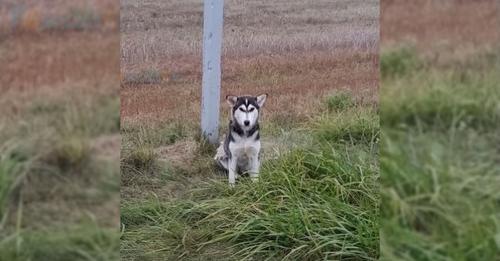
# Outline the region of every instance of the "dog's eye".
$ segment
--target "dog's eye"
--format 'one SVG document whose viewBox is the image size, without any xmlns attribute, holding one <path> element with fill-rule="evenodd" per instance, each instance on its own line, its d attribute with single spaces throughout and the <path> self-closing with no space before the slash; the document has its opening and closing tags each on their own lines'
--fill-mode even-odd
<svg viewBox="0 0 500 261">
<path fill-rule="evenodd" d="M 242 108 L 239 108 L 240 111 L 244 112 L 246 111 Z"/>
<path fill-rule="evenodd" d="M 248 111 L 251 112 L 256 108 L 252 108 Z"/>
</svg>

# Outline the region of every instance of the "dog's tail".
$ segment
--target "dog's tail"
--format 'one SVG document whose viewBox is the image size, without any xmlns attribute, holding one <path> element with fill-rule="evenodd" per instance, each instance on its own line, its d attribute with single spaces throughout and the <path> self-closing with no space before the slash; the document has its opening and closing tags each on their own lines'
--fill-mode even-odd
<svg viewBox="0 0 500 261">
<path fill-rule="evenodd" d="M 222 141 L 217 149 L 216 154 L 214 157 L 214 160 L 218 163 L 217 165 L 225 170 L 228 170 L 228 157 L 225 152 L 224 147 L 224 138 L 223 141 Z"/>
</svg>

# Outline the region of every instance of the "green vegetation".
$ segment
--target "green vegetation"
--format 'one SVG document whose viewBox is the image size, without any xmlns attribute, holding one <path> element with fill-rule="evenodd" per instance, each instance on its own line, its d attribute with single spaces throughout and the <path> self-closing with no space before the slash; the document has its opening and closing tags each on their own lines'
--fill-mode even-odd
<svg viewBox="0 0 500 261">
<path fill-rule="evenodd" d="M 29 105 L 11 110 L 9 99 L 2 100 L 0 105 L 10 116 L 0 119 L 0 136 L 2 140 L 0 147 L 0 217 L 2 221 L 0 225 L 0 260 L 118 260 L 119 233 L 116 221 L 117 217 L 105 204 L 115 202 L 119 193 L 119 181 L 118 168 L 113 159 L 105 157 L 96 141 L 118 132 L 119 126 L 115 116 L 118 112 L 118 98 L 113 94 L 96 97 L 94 93 L 77 93 L 72 90 L 52 97 L 35 98 Z"/>
<path fill-rule="evenodd" d="M 3 228 L 5 220 L 8 214 L 9 206 L 9 198 L 13 192 L 19 185 L 19 184 L 26 174 L 26 171 L 28 163 L 17 157 L 16 158 L 14 145 L 6 143 L 0 147 L 0 217 L 2 217 L 0 225 L 0 229 Z"/>
<path fill-rule="evenodd" d="M 124 78 L 123 81 L 124 84 L 158 84 L 162 82 L 162 78 L 161 74 L 158 70 L 151 68 L 150 69 L 146 69 L 139 72 L 127 74 Z"/>
<path fill-rule="evenodd" d="M 358 108 L 337 113 L 332 116 L 326 116 L 323 120 L 314 122 L 312 124 L 315 136 L 321 139 L 334 143 L 344 142 L 353 143 L 358 143 L 362 142 L 368 145 L 373 144 L 378 139 L 379 127 L 379 117 L 376 113 L 373 108 L 364 108 L 362 109 Z"/>
<path fill-rule="evenodd" d="M 335 95 L 333 95 L 327 98 L 327 106 L 329 110 L 338 111 L 344 110 L 355 105 L 355 104 L 352 98 L 348 93 L 342 92 Z"/>
<path fill-rule="evenodd" d="M 54 230 L 52 229 L 33 231 L 24 231 L 12 237 L 8 237 L 0 242 L 1 260 L 52 260 L 56 261 L 71 260 L 100 260 L 104 261 L 113 260 L 119 260 L 118 243 L 119 245 L 119 235 L 115 229 L 108 229 L 99 227 L 94 224 L 81 224 L 74 227 Z"/>
<path fill-rule="evenodd" d="M 382 193 L 381 218 L 381 255 L 384 260 L 495 260 L 499 258 L 498 234 L 500 230 L 500 208 L 498 204 L 500 187 L 500 162 L 498 158 L 498 145 L 500 141 L 500 112 L 497 105 L 500 99 L 498 65 L 491 59 L 482 61 L 483 66 L 477 66 L 478 60 L 459 66 L 451 66 L 418 68 L 414 67 L 402 75 L 399 70 L 386 69 L 381 94 L 381 116 L 382 132 L 380 161 Z M 425 64 L 413 56 L 399 55 L 400 62 L 393 55 L 382 57 L 382 64 Z"/>
<path fill-rule="evenodd" d="M 423 65 L 422 60 L 419 59 L 415 48 L 411 46 L 405 46 L 393 50 L 382 52 L 381 57 L 380 66 L 381 74 L 383 78 L 396 77 L 404 77 L 408 73 L 422 68 Z"/>
<path fill-rule="evenodd" d="M 292 130 L 283 130 L 270 139 L 278 139 L 278 135 L 291 131 L 298 134 L 288 136 L 298 138 L 313 135 L 313 140 L 286 140 L 301 145 L 287 148 L 263 163 L 260 182 L 254 183 L 245 178 L 239 179 L 235 189 L 228 188 L 226 177 L 214 167 L 210 154 L 204 153 L 206 145 L 198 144 L 194 151 L 196 160 L 182 163 L 190 166 L 169 166 L 167 157 L 167 165 L 157 170 L 156 179 L 144 171 L 134 171 L 134 178 L 126 174 L 121 179 L 128 177 L 126 191 L 130 193 L 133 188 L 153 188 L 148 195 L 126 197 L 121 206 L 121 220 L 124 227 L 122 238 L 121 251 L 123 260 L 172 260 L 180 258 L 184 260 L 261 260 L 376 259 L 379 254 L 379 244 L 378 141 L 378 118 L 374 109 L 352 105 L 332 111 L 302 124 L 304 128 Z M 169 198 L 158 194 L 172 195 L 153 186 L 152 182 L 137 181 L 141 175 L 158 182 L 164 187 L 184 188 L 182 193 L 177 191 Z M 139 147 L 135 147 L 124 138 L 128 155 Z M 158 141 L 155 137 L 147 137 L 142 140 Z M 270 147 L 267 154 L 273 153 Z M 129 133 L 131 139 L 135 134 Z"/>
</svg>

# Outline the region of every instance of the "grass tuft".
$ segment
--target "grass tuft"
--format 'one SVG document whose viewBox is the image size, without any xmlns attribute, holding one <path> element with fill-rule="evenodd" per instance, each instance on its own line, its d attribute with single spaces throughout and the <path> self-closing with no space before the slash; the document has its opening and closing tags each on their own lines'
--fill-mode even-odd
<svg viewBox="0 0 500 261">
<path fill-rule="evenodd" d="M 383 52 L 380 59 L 380 66 L 382 78 L 399 77 L 405 76 L 407 73 L 412 72 L 419 68 L 423 65 L 421 60 L 418 58 L 417 53 L 414 47 L 408 46 L 404 46 L 397 49 Z"/>
<path fill-rule="evenodd" d="M 365 108 L 360 110 L 351 110 L 335 113 L 337 114 L 327 114 L 316 119 L 313 123 L 313 127 L 316 131 L 314 132 L 318 139 L 333 143 L 343 142 L 352 143 L 360 143 L 369 144 L 377 141 L 379 136 L 379 117 L 372 108 Z"/>
<path fill-rule="evenodd" d="M 353 99 L 350 94 L 343 92 L 339 93 L 328 97 L 326 101 L 328 110 L 333 111 L 342 111 L 354 106 L 355 104 L 354 100 Z"/>
<path fill-rule="evenodd" d="M 68 136 L 66 137 L 61 137 L 58 143 L 46 157 L 46 161 L 51 164 L 56 166 L 60 169 L 66 171 L 72 169 L 81 169 L 89 163 L 90 157 L 90 149 L 88 141 L 85 137 L 79 136 Z"/>
<path fill-rule="evenodd" d="M 139 72 L 135 73 L 126 74 L 123 80 L 124 85 L 125 84 L 158 84 L 162 82 L 162 76 L 160 72 L 158 70 L 150 68 L 151 69 L 146 69 Z"/>
<path fill-rule="evenodd" d="M 0 146 L 0 230 L 3 228 L 4 222 L 7 217 L 9 205 L 12 202 L 8 202 L 12 199 L 12 192 L 19 186 L 26 175 L 28 170 L 27 162 L 21 158 L 17 157 L 15 150 L 15 145 L 7 144 L 7 143 Z"/>
<path fill-rule="evenodd" d="M 149 172 L 157 168 L 157 155 L 152 147 L 147 145 L 142 146 L 138 147 L 128 153 L 124 158 L 122 164 L 126 164 L 127 166 L 139 171 Z"/>
</svg>

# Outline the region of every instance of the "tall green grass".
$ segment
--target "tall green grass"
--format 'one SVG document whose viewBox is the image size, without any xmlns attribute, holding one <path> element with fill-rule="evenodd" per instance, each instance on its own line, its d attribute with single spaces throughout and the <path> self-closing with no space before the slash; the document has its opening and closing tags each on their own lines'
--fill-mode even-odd
<svg viewBox="0 0 500 261">
<path fill-rule="evenodd" d="M 38 260 L 52 260 L 56 261 L 71 260 L 97 260 L 101 261 L 118 260 L 119 258 L 118 246 L 119 242 L 119 234 L 113 229 L 104 229 L 93 224 L 80 224 L 57 229 L 57 230 L 52 229 L 31 231 L 23 231 L 15 235 L 4 238 L 0 243 L 1 259 L 13 261 Z"/>
<path fill-rule="evenodd" d="M 383 78 L 388 78 L 405 77 L 408 73 L 412 73 L 417 70 L 422 68 L 424 64 L 423 60 L 419 59 L 417 52 L 414 46 L 408 45 L 392 50 L 381 52 L 380 70 Z"/>
<path fill-rule="evenodd" d="M 10 208 L 13 203 L 11 198 L 23 180 L 26 176 L 29 165 L 27 161 L 17 156 L 15 152 L 16 148 L 16 142 L 8 142 L 0 145 L 0 230 L 4 230 L 5 223 L 8 217 Z"/>
<path fill-rule="evenodd" d="M 441 67 L 428 65 L 421 69 L 414 68 L 404 75 L 393 72 L 384 78 L 381 93 L 381 113 L 382 135 L 380 163 L 381 169 L 382 200 L 381 211 L 381 254 L 383 260 L 495 260 L 499 259 L 500 208 L 498 204 L 500 197 L 500 164 L 498 153 L 500 118 L 498 103 L 500 99 L 498 65 L 485 60 L 480 67 L 474 66 L 478 61 L 465 66 L 455 66 Z M 407 63 L 406 59 L 415 59 L 402 57 L 401 63 Z"/>
<path fill-rule="evenodd" d="M 262 168 L 260 181 L 255 183 L 245 179 L 240 180 L 234 189 L 229 188 L 224 177 L 217 178 L 201 183 L 185 197 L 167 201 L 153 195 L 148 199 L 127 200 L 121 203 L 121 219 L 126 231 L 122 236 L 121 255 L 126 260 L 172 260 L 180 258 L 186 260 L 325 260 L 340 259 L 365 260 L 376 259 L 379 254 L 379 207 L 377 150 L 378 120 L 372 109 L 357 107 L 346 107 L 314 119 L 302 131 L 314 137 L 312 143 L 293 149 L 279 158 L 266 161 Z M 348 137 L 349 142 L 338 139 Z"/>
<path fill-rule="evenodd" d="M 116 116 L 119 108 L 119 101 L 115 96 L 97 97 L 92 94 L 78 94 L 73 91 L 60 96 L 36 98 L 29 104 L 15 108 L 5 117 L 0 119 L 0 212 L 2 219 L 0 230 L 0 260 L 115 260 L 119 258 L 118 252 L 119 228 L 109 228 L 110 218 L 109 210 L 96 214 L 95 209 L 104 210 L 103 202 L 112 202 L 112 196 L 118 194 L 118 168 L 99 156 L 97 151 L 92 149 L 92 142 L 96 137 L 117 133 L 119 129 L 119 121 Z M 11 108 L 7 99 L 2 99 L 0 104 L 7 112 Z M 88 222 L 89 217 L 94 220 Z"/>
</svg>

